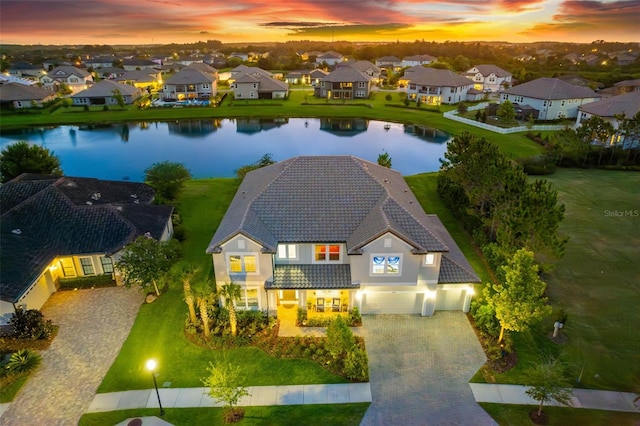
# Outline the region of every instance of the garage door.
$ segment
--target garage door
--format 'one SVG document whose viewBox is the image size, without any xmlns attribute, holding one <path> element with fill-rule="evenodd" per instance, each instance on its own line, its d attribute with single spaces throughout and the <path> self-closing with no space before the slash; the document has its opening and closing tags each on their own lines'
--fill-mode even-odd
<svg viewBox="0 0 640 426">
<path fill-rule="evenodd" d="M 363 295 L 363 303 L 362 314 L 420 314 L 422 308 L 423 294 L 412 292 L 377 292 L 373 293 L 367 293 Z"/>
<path fill-rule="evenodd" d="M 464 289 L 446 289 L 438 288 L 436 296 L 436 310 L 461 310 L 463 309 L 465 293 Z"/>
</svg>

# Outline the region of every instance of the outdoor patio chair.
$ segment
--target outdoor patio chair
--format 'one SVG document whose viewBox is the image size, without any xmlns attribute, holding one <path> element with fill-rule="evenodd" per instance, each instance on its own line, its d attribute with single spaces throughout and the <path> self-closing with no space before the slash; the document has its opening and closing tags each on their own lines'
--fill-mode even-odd
<svg viewBox="0 0 640 426">
<path fill-rule="evenodd" d="M 335 298 L 333 299 L 332 308 L 332 312 L 340 312 L 340 300 L 339 298 Z"/>
<path fill-rule="evenodd" d="M 324 298 L 317 298 L 316 301 L 316 311 L 319 312 L 324 312 L 324 305 L 325 303 Z"/>
</svg>

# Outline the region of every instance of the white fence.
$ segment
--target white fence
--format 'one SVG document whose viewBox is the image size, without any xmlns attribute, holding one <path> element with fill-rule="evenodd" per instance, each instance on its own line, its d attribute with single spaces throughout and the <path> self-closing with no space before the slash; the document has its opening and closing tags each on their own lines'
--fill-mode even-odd
<svg viewBox="0 0 640 426">
<path fill-rule="evenodd" d="M 443 114 L 444 117 L 448 119 L 501 134 L 506 134 L 530 131 L 544 131 L 561 130 L 568 127 L 573 128 L 576 126 L 574 125 L 569 126 L 565 125 L 544 125 L 522 126 L 508 128 L 504 128 L 462 117 L 460 117 L 454 109 Z M 469 108 L 470 112 L 472 110 L 484 109 L 489 103 L 480 103 L 482 104 L 475 105 Z"/>
</svg>

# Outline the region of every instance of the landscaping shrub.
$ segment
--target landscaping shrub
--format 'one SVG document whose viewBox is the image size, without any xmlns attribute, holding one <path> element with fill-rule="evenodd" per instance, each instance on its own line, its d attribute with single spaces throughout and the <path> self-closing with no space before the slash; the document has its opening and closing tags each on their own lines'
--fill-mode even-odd
<svg viewBox="0 0 640 426">
<path fill-rule="evenodd" d="M 368 359 L 366 351 L 362 348 L 356 345 L 354 345 L 351 350 L 347 352 L 343 362 L 343 369 L 345 376 L 351 380 L 365 382 L 369 380 L 368 371 Z"/>
<path fill-rule="evenodd" d="M 327 328 L 327 341 L 326 345 L 333 358 L 337 360 L 341 358 L 352 349 L 355 343 L 355 340 L 352 332 L 344 320 L 342 316 L 337 316 Z"/>
<path fill-rule="evenodd" d="M 29 373 L 37 368 L 40 364 L 42 360 L 41 356 L 37 353 L 28 349 L 22 349 L 13 353 L 9 359 L 8 363 L 4 367 L 1 373 L 3 377 L 10 376 L 16 376 Z"/>
<path fill-rule="evenodd" d="M 523 166 L 523 170 L 526 174 L 531 175 L 549 175 L 555 173 L 556 169 L 556 165 L 548 156 L 544 155 L 535 155 L 518 161 Z"/>
<path fill-rule="evenodd" d="M 350 313 L 349 314 L 349 326 L 362 326 L 362 319 L 358 307 L 354 307 Z"/>
<path fill-rule="evenodd" d="M 106 274 L 104 275 L 96 275 L 72 278 L 61 278 L 59 281 L 61 289 L 90 288 L 97 287 L 109 287 L 116 286 L 116 283 L 112 275 L 113 274 Z"/>
<path fill-rule="evenodd" d="M 14 330 L 14 337 L 27 340 L 45 340 L 50 338 L 54 330 L 54 327 L 51 320 L 45 320 L 43 315 L 39 310 L 33 309 L 25 310 L 21 308 L 17 308 L 10 322 L 10 323 Z"/>
<path fill-rule="evenodd" d="M 307 310 L 299 307 L 297 310 L 297 323 L 296 323 L 298 326 L 303 325 L 305 325 L 307 320 Z"/>
</svg>

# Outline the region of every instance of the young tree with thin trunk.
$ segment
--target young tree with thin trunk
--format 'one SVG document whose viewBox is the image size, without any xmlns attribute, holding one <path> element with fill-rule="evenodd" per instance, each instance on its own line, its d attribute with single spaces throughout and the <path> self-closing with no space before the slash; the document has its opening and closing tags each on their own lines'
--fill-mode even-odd
<svg viewBox="0 0 640 426">
<path fill-rule="evenodd" d="M 232 336 L 237 337 L 237 315 L 236 311 L 235 304 L 241 297 L 241 292 L 242 288 L 237 284 L 233 282 L 229 282 L 221 286 L 220 292 L 220 296 L 224 299 L 224 303 L 228 310 Z"/>
<path fill-rule="evenodd" d="M 185 302 L 187 304 L 189 313 L 189 318 L 192 324 L 197 323 L 197 318 L 195 308 L 195 298 L 191 286 L 195 278 L 200 272 L 200 268 L 196 267 L 196 266 L 185 261 L 180 261 L 173 266 L 170 271 L 172 280 L 174 280 L 182 282 Z"/>
<path fill-rule="evenodd" d="M 543 403 L 553 400 L 565 405 L 569 405 L 572 395 L 572 390 L 568 388 L 569 384 L 567 379 L 566 366 L 556 358 L 533 365 L 530 369 L 525 371 L 524 385 L 528 387 L 526 394 L 537 401 L 539 401 L 537 416 L 542 416 Z"/>
<path fill-rule="evenodd" d="M 243 396 L 251 396 L 246 387 L 242 386 L 242 371 L 239 366 L 235 366 L 225 361 L 215 364 L 210 361 L 208 369 L 209 376 L 201 379 L 202 383 L 209 388 L 208 395 L 217 401 L 223 402 L 228 404 L 229 412 L 225 419 L 227 423 L 235 422 L 241 419 L 243 412 L 238 410 L 234 407 Z"/>
<path fill-rule="evenodd" d="M 483 292 L 487 302 L 495 309 L 496 317 L 500 323 L 501 329 L 498 342 L 502 342 L 505 330 L 520 332 L 525 331 L 534 323 L 551 314 L 551 307 L 547 303 L 548 299 L 544 295 L 546 283 L 539 278 L 539 268 L 534 259 L 534 253 L 525 249 L 521 249 L 516 252 L 507 265 L 501 267 L 504 274 L 504 282 L 500 284 L 487 284 Z"/>
<path fill-rule="evenodd" d="M 195 301 L 198 307 L 203 326 L 203 332 L 205 337 L 210 337 L 210 327 L 209 308 L 216 300 L 215 286 L 211 279 L 207 278 L 203 278 L 194 282 L 192 288 L 195 297 Z"/>
</svg>

